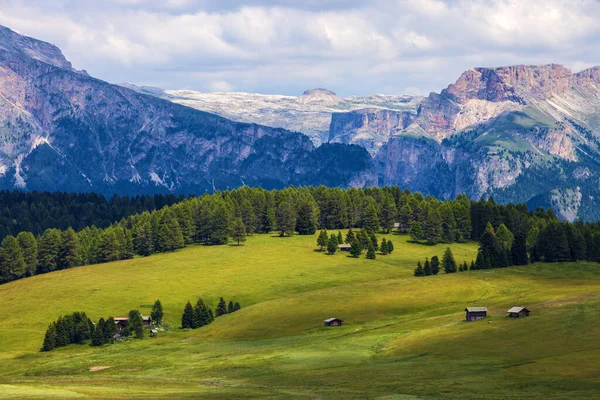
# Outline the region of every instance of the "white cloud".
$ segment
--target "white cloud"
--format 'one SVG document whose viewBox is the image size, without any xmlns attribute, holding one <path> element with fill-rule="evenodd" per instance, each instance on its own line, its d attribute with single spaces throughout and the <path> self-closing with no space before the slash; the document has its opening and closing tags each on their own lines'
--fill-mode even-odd
<svg viewBox="0 0 600 400">
<path fill-rule="evenodd" d="M 102 3 L 70 0 L 1 0 L 0 23 L 34 37 L 57 44 L 77 68 L 86 68 L 90 74 L 112 82 L 126 81 L 169 88 L 186 88 L 204 90 L 238 90 L 295 94 L 307 88 L 325 86 L 341 94 L 400 93 L 406 88 L 423 93 L 440 89 L 456 79 L 463 70 L 476 66 L 558 62 L 575 68 L 599 64 L 599 31 L 600 5 L 594 0 L 565 1 L 561 0 L 409 0 L 335 0 L 324 2 L 309 0 L 266 0 L 241 2 L 232 0 L 108 0 Z"/>
</svg>

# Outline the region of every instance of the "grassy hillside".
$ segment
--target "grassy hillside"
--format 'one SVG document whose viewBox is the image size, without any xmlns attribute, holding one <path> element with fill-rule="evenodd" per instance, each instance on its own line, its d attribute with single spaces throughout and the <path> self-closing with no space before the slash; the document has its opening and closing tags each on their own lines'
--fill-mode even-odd
<svg viewBox="0 0 600 400">
<path fill-rule="evenodd" d="M 597 397 L 600 392 L 600 376 L 596 370 L 600 357 L 600 266 L 586 263 L 520 267 L 417 278 L 411 276 L 417 260 L 442 254 L 445 247 L 408 244 L 405 237 L 394 236 L 395 253 L 372 260 L 348 258 L 346 252 L 330 256 L 314 251 L 314 237 L 279 238 L 261 235 L 249 238 L 246 246 L 192 247 L 174 253 L 81 268 L 37 276 L 0 286 L 0 397 L 42 397 L 113 396 L 242 398 L 247 397 L 300 398 L 566 398 Z M 173 328 L 158 337 L 96 348 L 74 345 L 47 353 L 38 352 L 47 324 L 60 315 L 83 309 L 95 321 L 101 316 L 123 315 L 133 307 L 146 312 L 157 297 L 164 304 L 166 320 Z M 176 329 L 184 303 L 200 296 L 213 308 L 220 296 L 242 302 L 243 310 L 217 319 L 212 325 L 191 331 Z M 491 315 L 487 320 L 466 324 L 462 310 L 469 305 L 487 305 Z M 524 304 L 532 310 L 531 318 L 509 321 L 504 313 L 510 306 Z M 476 244 L 452 245 L 457 261 L 470 260 L 475 256 Z M 323 328 L 322 320 L 333 315 L 346 321 L 341 328 Z"/>
</svg>

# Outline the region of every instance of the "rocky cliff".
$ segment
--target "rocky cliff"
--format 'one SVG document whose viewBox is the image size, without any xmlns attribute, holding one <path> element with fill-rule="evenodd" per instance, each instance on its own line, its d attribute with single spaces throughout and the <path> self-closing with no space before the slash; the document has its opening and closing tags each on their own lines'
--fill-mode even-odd
<svg viewBox="0 0 600 400">
<path fill-rule="evenodd" d="M 269 188 L 290 185 L 327 184 L 337 186 L 366 186 L 376 184 L 376 173 L 368 153 L 360 147 L 347 145 L 327 146 L 316 150 L 309 138 L 301 134 L 254 124 L 239 123 L 95 79 L 75 70 L 55 46 L 16 34 L 5 27 L 0 29 L 0 187 L 48 190 L 81 191 L 96 191 L 104 193 L 176 192 L 199 193 L 249 184 Z M 345 159 L 360 160 L 351 169 L 346 168 Z M 332 174 L 338 178 L 331 182 Z"/>
</svg>

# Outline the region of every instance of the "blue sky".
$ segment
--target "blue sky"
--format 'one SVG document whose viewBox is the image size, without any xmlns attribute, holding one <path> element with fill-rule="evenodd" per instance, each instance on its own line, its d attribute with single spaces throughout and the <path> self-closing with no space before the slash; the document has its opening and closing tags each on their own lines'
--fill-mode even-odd
<svg viewBox="0 0 600 400">
<path fill-rule="evenodd" d="M 108 0 L 103 1 L 41 0 L 0 0 L 0 23 L 20 32 L 58 45 L 77 69 L 85 69 L 93 76 L 115 83 L 126 82 L 172 89 L 190 89 L 204 91 L 242 91 L 296 95 L 309 88 L 326 87 L 344 96 L 377 93 L 400 94 L 425 94 L 442 89 L 471 67 L 523 64 L 561 63 L 577 71 L 600 63 L 600 3 L 592 0 L 473 0 L 469 1 L 411 0 L 275 0 L 253 1 L 215 0 Z"/>
</svg>

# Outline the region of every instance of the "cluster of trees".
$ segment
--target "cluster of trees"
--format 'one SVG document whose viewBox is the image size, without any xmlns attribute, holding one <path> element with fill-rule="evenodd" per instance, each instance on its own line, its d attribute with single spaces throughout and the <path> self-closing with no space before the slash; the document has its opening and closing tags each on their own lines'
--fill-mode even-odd
<svg viewBox="0 0 600 400">
<path fill-rule="evenodd" d="M 181 321 L 182 328 L 195 329 L 209 324 L 213 322 L 215 318 L 241 309 L 240 303 L 231 301 L 227 304 L 223 298 L 221 297 L 214 313 L 203 301 L 200 297 L 194 307 L 189 301 L 188 301 L 184 308 Z"/>
<path fill-rule="evenodd" d="M 312 235 L 318 230 L 360 229 L 356 237 L 363 231 L 369 235 L 376 232 L 390 233 L 397 222 L 399 233 L 410 233 L 415 240 L 437 243 L 481 239 L 489 222 L 496 231 L 502 224 L 513 234 L 521 259 L 526 251 L 531 260 L 557 261 L 565 259 L 567 245 L 570 259 L 600 260 L 600 224 L 560 222 L 551 210 L 529 211 L 525 205 L 497 205 L 492 199 L 472 201 L 462 194 L 454 200 L 442 201 L 395 187 L 356 189 L 327 188 L 320 186 L 267 191 L 263 189 L 247 187 L 190 198 L 168 206 L 127 216 L 103 229 L 93 225 L 80 230 L 51 228 L 36 236 L 31 232 L 21 232 L 17 236 L 7 235 L 0 247 L 0 282 L 6 282 L 28 276 L 82 265 L 106 262 L 176 250 L 192 243 L 211 245 L 225 244 L 233 238 L 238 244 L 244 241 L 247 234 L 277 232 L 279 236 L 298 234 Z M 363 247 L 372 258 L 380 245 L 374 242 L 373 248 Z M 559 245 L 560 252 L 555 252 L 557 237 L 562 241 Z M 496 255 L 488 252 L 484 254 L 490 261 Z M 326 246 L 331 242 L 333 250 L 333 239 L 328 235 Z M 154 197 L 154 207 L 159 205 Z"/>
<path fill-rule="evenodd" d="M 66 346 L 70 344 L 83 344 L 87 340 L 91 339 L 94 331 L 94 325 L 84 312 L 75 312 L 75 313 L 61 317 L 56 321 L 52 322 L 47 329 L 41 351 L 49 351 L 59 347 Z"/>
<path fill-rule="evenodd" d="M 469 269 L 465 262 L 458 267 L 450 247 L 447 247 L 442 258 L 441 264 L 438 256 L 433 256 L 430 261 L 427 257 L 423 264 L 418 260 L 417 267 L 414 271 L 414 276 L 424 276 L 437 275 L 442 268 L 445 273 L 454 273 L 458 271 L 465 271 Z"/>
<path fill-rule="evenodd" d="M 376 259 L 376 251 L 380 251 L 382 255 L 386 255 L 392 253 L 394 249 L 392 241 L 382 237 L 380 245 L 374 231 L 365 229 L 360 229 L 355 233 L 350 227 L 344 239 L 340 230 L 337 234 L 328 235 L 327 230 L 321 230 L 317 238 L 317 244 L 322 252 L 325 247 L 329 255 L 335 254 L 338 249 L 339 244 L 350 244 L 350 254 L 357 259 L 366 250 L 366 258 L 371 259 Z"/>
<path fill-rule="evenodd" d="M 9 235 L 15 236 L 20 232 L 30 232 L 37 236 L 43 233 L 46 229 L 53 228 L 64 230 L 70 227 L 78 231 L 88 226 L 96 226 L 100 228 L 105 228 L 125 217 L 145 211 L 150 211 L 174 204 L 183 200 L 184 196 L 168 194 L 162 195 L 122 196 L 114 196 L 108 199 L 101 195 L 94 193 L 80 193 L 46 192 L 0 191 L 0 241 Z"/>
<path fill-rule="evenodd" d="M 101 317 L 95 327 L 94 331 L 92 335 L 91 346 L 101 346 L 108 343 L 113 343 L 114 337 L 117 333 L 116 324 L 114 318 L 110 317 L 106 320 Z"/>
</svg>

